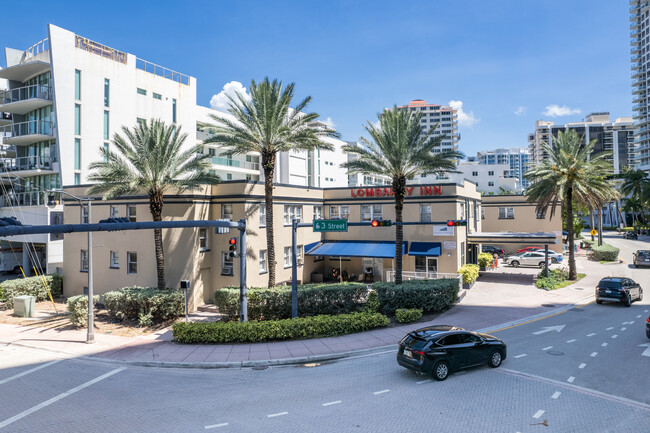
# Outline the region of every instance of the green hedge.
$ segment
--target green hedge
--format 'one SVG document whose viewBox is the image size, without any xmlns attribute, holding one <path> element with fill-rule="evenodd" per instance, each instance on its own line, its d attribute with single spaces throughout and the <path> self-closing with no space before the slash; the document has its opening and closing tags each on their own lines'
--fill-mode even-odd
<svg viewBox="0 0 650 433">
<path fill-rule="evenodd" d="M 492 254 L 488 253 L 480 253 L 478 256 L 478 263 L 479 267 L 483 267 L 485 268 L 490 266 L 490 262 L 494 259 Z"/>
<path fill-rule="evenodd" d="M 582 240 L 581 241 L 586 249 L 591 249 L 595 241 L 591 241 L 593 240 L 586 238 Z"/>
<path fill-rule="evenodd" d="M 407 323 L 414 322 L 418 320 L 422 317 L 422 309 L 397 309 L 395 312 L 397 322 L 402 323 Z"/>
<path fill-rule="evenodd" d="M 363 309 L 368 292 L 366 285 L 362 283 L 340 283 L 336 284 L 310 284 L 298 285 L 298 310 L 300 317 L 320 315 L 333 315 L 357 312 Z M 248 316 L 250 320 L 275 320 L 291 318 L 291 286 L 280 286 L 271 288 L 251 288 L 247 289 L 248 307 Z M 226 287 L 214 292 L 214 301 L 220 313 L 225 314 L 230 321 L 238 318 L 240 301 L 240 287 Z"/>
<path fill-rule="evenodd" d="M 619 254 L 620 250 L 617 248 L 605 243 L 600 246 L 592 245 L 593 259 L 600 261 L 617 261 Z"/>
<path fill-rule="evenodd" d="M 354 313 L 335 316 L 321 315 L 303 318 L 287 319 L 274 321 L 224 322 L 180 322 L 173 325 L 174 340 L 179 343 L 190 344 L 202 343 L 206 344 L 244 342 L 252 342 L 293 339 L 299 339 L 336 336 L 365 331 L 371 329 L 388 325 L 389 319 L 385 316 L 378 313 Z"/>
<path fill-rule="evenodd" d="M 161 322 L 184 314 L 184 291 L 175 289 L 159 290 L 156 288 L 128 287 L 114 291 L 108 292 L 103 295 L 104 303 L 109 314 L 114 318 L 118 320 L 131 319 L 138 319 L 140 326 L 147 326 L 153 323 Z"/>
<path fill-rule="evenodd" d="M 377 292 L 381 308 L 382 313 L 388 315 L 394 315 L 396 310 L 401 308 L 410 309 L 414 308 L 423 310 L 423 312 L 428 313 L 443 310 L 450 307 L 456 299 L 459 291 L 459 283 L 458 279 L 437 279 L 433 280 L 412 280 L 404 281 L 400 286 L 394 283 L 378 282 L 374 283 L 372 287 Z"/>
<path fill-rule="evenodd" d="M 2 288 L 2 300 L 6 303 L 9 308 L 13 308 L 13 298 L 17 296 L 26 295 L 36 296 L 36 302 L 41 301 L 50 300 L 43 282 L 44 277 L 46 282 L 49 287 L 53 298 L 57 298 L 62 296 L 62 277 L 57 274 L 50 274 L 43 277 L 38 276 L 11 280 L 6 281 L 1 284 Z"/>
<path fill-rule="evenodd" d="M 83 327 L 87 326 L 88 306 L 88 295 L 78 295 L 68 298 L 66 302 L 67 309 L 70 313 L 69 318 L 72 324 L 78 327 Z M 99 301 L 99 296 L 93 296 L 93 306 Z"/>
</svg>

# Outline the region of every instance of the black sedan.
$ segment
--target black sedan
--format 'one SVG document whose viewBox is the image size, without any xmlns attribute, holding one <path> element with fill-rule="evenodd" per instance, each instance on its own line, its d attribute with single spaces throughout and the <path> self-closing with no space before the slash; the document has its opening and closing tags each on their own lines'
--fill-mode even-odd
<svg viewBox="0 0 650 433">
<path fill-rule="evenodd" d="M 434 379 L 441 381 L 446 379 L 451 372 L 478 365 L 486 364 L 493 368 L 499 367 L 502 361 L 506 359 L 507 351 L 506 344 L 497 338 L 489 335 L 476 333 L 460 328 L 447 325 L 438 325 L 423 328 L 410 332 L 400 341 L 397 356 L 397 361 L 399 365 L 419 373 L 432 374 Z"/>
<path fill-rule="evenodd" d="M 633 301 L 641 301 L 643 298 L 643 290 L 639 284 L 629 278 L 619 277 L 608 277 L 600 280 L 596 288 L 595 293 L 596 303 L 601 305 L 603 301 L 622 302 L 626 307 L 630 307 Z"/>
<path fill-rule="evenodd" d="M 625 232 L 623 236 L 625 240 L 626 239 L 638 239 L 638 235 L 634 232 Z"/>
<path fill-rule="evenodd" d="M 646 320 L 646 335 L 650 340 L 650 315 Z"/>
<path fill-rule="evenodd" d="M 482 248 L 482 252 L 485 253 L 489 253 L 493 255 L 498 255 L 501 259 L 505 254 L 505 253 L 503 249 L 488 245 L 483 245 Z"/>
</svg>

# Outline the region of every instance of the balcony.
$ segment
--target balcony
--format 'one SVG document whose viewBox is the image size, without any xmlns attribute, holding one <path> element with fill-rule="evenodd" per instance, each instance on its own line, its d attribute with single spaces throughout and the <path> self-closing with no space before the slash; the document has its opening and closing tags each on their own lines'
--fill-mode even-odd
<svg viewBox="0 0 650 433">
<path fill-rule="evenodd" d="M 39 192 L 24 192 L 8 191 L 7 193 L 0 196 L 0 207 L 6 207 L 13 206 L 11 207 L 24 206 L 46 206 L 48 202 L 47 194 L 43 191 Z"/>
<path fill-rule="evenodd" d="M 35 175 L 52 170 L 53 160 L 51 157 L 35 156 L 27 156 L 29 157 L 9 158 L 0 158 L 0 177 L 20 175 L 23 176 L 30 176 Z"/>
<path fill-rule="evenodd" d="M 29 112 L 52 104 L 52 90 L 50 86 L 34 85 L 22 87 L 3 91 L 0 91 L 0 111 L 11 113 L 19 114 L 23 115 Z"/>
<path fill-rule="evenodd" d="M 5 112 L 0 111 L 0 126 L 4 126 L 12 123 L 12 120 L 13 118 L 11 113 Z"/>
<path fill-rule="evenodd" d="M 258 174 L 260 170 L 260 164 L 255 162 L 241 161 L 233 159 L 214 156 L 211 159 L 212 164 L 217 165 L 238 168 L 255 171 Z"/>
<path fill-rule="evenodd" d="M 34 120 L 30 121 L 17 123 L 0 127 L 0 135 L 4 135 L 4 143 L 16 145 L 27 145 L 47 140 L 52 139 L 54 135 L 53 122 L 42 120 Z"/>
</svg>

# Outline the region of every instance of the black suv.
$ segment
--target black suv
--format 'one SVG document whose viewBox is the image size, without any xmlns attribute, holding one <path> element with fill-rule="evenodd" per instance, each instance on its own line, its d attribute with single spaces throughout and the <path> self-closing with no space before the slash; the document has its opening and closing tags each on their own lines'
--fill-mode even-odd
<svg viewBox="0 0 650 433">
<path fill-rule="evenodd" d="M 440 325 L 422 328 L 411 332 L 400 341 L 397 356 L 397 361 L 399 365 L 419 373 L 433 373 L 433 378 L 439 381 L 445 380 L 451 372 L 470 367 L 487 363 L 492 368 L 497 368 L 506 357 L 507 351 L 505 343 L 497 338 L 489 335 L 472 332 L 460 328 L 447 325 Z"/>
<path fill-rule="evenodd" d="M 637 233 L 633 232 L 625 232 L 623 236 L 625 240 L 626 239 L 638 239 L 638 237 Z"/>
<path fill-rule="evenodd" d="M 625 306 L 630 307 L 633 301 L 641 301 L 643 298 L 643 290 L 639 284 L 628 278 L 620 277 L 608 277 L 600 280 L 595 291 L 596 303 L 600 305 L 604 301 L 622 302 Z"/>
<path fill-rule="evenodd" d="M 493 246 L 486 245 L 482 245 L 482 252 L 485 253 L 489 253 L 493 255 L 498 255 L 501 259 L 505 254 L 505 253 L 503 249 L 497 248 Z"/>
</svg>

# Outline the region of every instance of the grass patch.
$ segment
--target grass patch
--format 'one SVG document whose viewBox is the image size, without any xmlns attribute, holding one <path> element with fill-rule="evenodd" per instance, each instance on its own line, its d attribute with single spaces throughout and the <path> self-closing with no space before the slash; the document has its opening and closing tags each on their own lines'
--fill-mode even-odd
<svg viewBox="0 0 650 433">
<path fill-rule="evenodd" d="M 549 270 L 548 277 L 544 276 L 544 269 L 537 275 L 537 279 L 535 283 L 538 288 L 549 291 L 550 290 L 554 290 L 568 286 L 584 278 L 586 274 L 578 273 L 576 280 L 568 280 L 569 272 L 567 268 L 559 268 L 555 269 Z"/>
<path fill-rule="evenodd" d="M 577 282 L 586 276 L 586 274 L 582 273 L 578 273 L 577 276 L 576 280 L 566 280 L 561 282 L 552 289 L 551 290 L 562 288 Z"/>
</svg>

